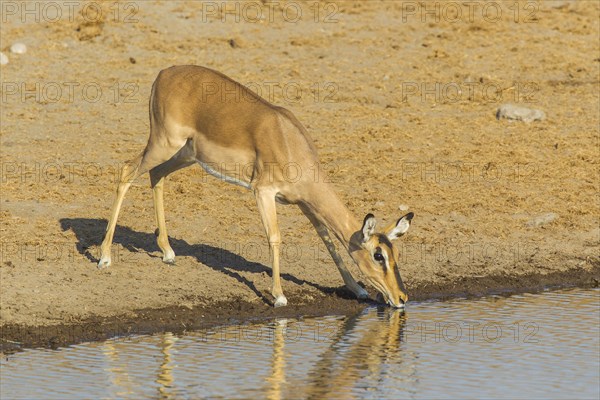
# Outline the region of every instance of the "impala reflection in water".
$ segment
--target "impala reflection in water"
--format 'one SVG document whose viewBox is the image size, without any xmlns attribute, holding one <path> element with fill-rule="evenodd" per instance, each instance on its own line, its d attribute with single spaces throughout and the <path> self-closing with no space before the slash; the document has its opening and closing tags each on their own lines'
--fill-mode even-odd
<svg viewBox="0 0 600 400">
<path fill-rule="evenodd" d="M 563 291 L 445 302 L 411 303 L 406 312 L 388 307 L 372 308 L 354 316 L 275 320 L 266 323 L 230 326 L 192 332 L 179 336 L 167 333 L 150 336 L 139 336 L 78 345 L 56 351 L 28 350 L 1 358 L 0 394 L 2 399 L 35 398 L 75 399 L 86 398 L 267 398 L 271 399 L 304 398 L 361 398 L 384 399 L 411 398 L 598 398 L 600 375 L 600 314 L 600 289 Z"/>
</svg>

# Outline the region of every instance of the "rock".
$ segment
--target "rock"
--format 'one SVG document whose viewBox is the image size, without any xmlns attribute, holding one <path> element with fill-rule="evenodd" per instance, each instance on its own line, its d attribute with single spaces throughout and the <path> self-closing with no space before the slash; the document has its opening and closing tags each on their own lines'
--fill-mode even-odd
<svg viewBox="0 0 600 400">
<path fill-rule="evenodd" d="M 27 50 L 27 48 L 25 44 L 21 43 L 13 43 L 15 44 L 11 45 L 10 50 L 12 53 L 19 54 L 25 54 Z"/>
<path fill-rule="evenodd" d="M 85 21 L 80 23 L 76 29 L 79 41 L 88 41 L 102 34 L 104 25 L 104 22 L 100 21 Z"/>
<path fill-rule="evenodd" d="M 543 111 L 535 109 L 531 109 L 510 104 L 504 104 L 499 107 L 496 114 L 497 119 L 506 119 L 510 120 L 523 121 L 527 123 L 534 121 L 542 121 L 547 117 Z"/>
<path fill-rule="evenodd" d="M 527 222 L 527 226 L 532 227 L 539 227 L 548 224 L 552 222 L 558 218 L 558 215 L 555 213 L 547 213 L 538 216 L 534 218 Z"/>
<path fill-rule="evenodd" d="M 545 0 L 544 5 L 543 3 L 544 6 L 552 8 L 557 9 L 569 8 L 573 2 L 572 0 Z"/>
<path fill-rule="evenodd" d="M 457 211 L 453 211 L 449 213 L 449 218 L 451 222 L 460 224 L 462 225 L 468 223 L 468 218 L 465 216 L 461 214 L 456 212 Z"/>
<path fill-rule="evenodd" d="M 402 205 L 399 205 L 398 209 L 401 211 L 407 211 L 409 208 L 409 206 L 404 204 L 400 204 Z"/>
<path fill-rule="evenodd" d="M 235 37 L 237 38 L 233 38 L 228 41 L 229 45 L 233 48 L 243 48 L 247 47 L 247 43 L 245 39 L 243 39 L 240 37 Z"/>
<path fill-rule="evenodd" d="M 4 53 L 0 52 L 0 65 L 4 65 L 8 64 L 9 60 L 7 56 Z"/>
</svg>

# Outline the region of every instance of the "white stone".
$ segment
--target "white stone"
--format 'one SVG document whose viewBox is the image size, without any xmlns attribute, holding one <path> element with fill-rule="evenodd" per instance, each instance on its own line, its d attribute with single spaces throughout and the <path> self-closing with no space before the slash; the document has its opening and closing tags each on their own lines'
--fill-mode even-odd
<svg viewBox="0 0 600 400">
<path fill-rule="evenodd" d="M 510 104 L 504 104 L 499 107 L 496 114 L 497 119 L 506 119 L 511 120 L 522 121 L 528 123 L 535 121 L 542 121 L 547 117 L 543 111 L 535 109 L 531 109 Z"/>
<path fill-rule="evenodd" d="M 4 53 L 0 52 L 0 65 L 4 65 L 8 64 L 9 60 L 7 56 Z"/>
<path fill-rule="evenodd" d="M 548 213 L 537 216 L 526 223 L 530 227 L 539 227 L 548 224 L 552 222 L 558 218 L 558 214 L 554 213 Z"/>
<path fill-rule="evenodd" d="M 15 44 L 11 45 L 10 50 L 12 53 L 18 54 L 22 54 L 26 53 L 27 49 L 26 45 L 22 43 L 13 43 Z"/>
</svg>

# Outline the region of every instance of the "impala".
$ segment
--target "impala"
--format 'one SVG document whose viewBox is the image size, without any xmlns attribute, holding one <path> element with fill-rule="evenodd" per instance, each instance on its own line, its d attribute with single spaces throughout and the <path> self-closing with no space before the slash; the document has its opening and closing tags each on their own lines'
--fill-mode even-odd
<svg viewBox="0 0 600 400">
<path fill-rule="evenodd" d="M 380 293 L 389 305 L 401 308 L 408 299 L 399 273 L 398 252 L 392 241 L 405 233 L 409 228 L 413 213 L 408 213 L 382 232 L 376 231 L 376 219 L 368 213 L 361 224 L 338 197 L 330 185 L 319 178 L 325 174 L 294 174 L 294 179 L 290 179 L 285 167 L 292 165 L 300 171 L 306 171 L 319 165 L 316 149 L 307 131 L 291 112 L 266 101 L 244 86 L 216 71 L 201 66 L 174 66 L 160 72 L 153 85 L 150 98 L 150 135 L 145 149 L 135 158 L 122 167 L 116 196 L 102 245 L 98 268 L 105 268 L 111 265 L 110 250 L 119 212 L 125 195 L 134 180 L 149 171 L 157 225 L 157 242 L 163 254 L 163 262 L 173 264 L 176 256 L 169 243 L 164 215 L 163 188 L 165 177 L 177 170 L 198 163 L 209 173 L 228 182 L 242 186 L 253 192 L 269 244 L 273 283 L 274 306 L 286 306 L 287 300 L 283 293 L 280 280 L 279 257 L 281 238 L 277 220 L 276 203 L 297 205 L 313 225 L 329 251 L 347 287 L 359 298 L 368 298 L 368 292 L 357 283 L 346 267 L 332 240 L 330 232 L 340 241 L 366 278 Z M 230 176 L 214 166 L 225 165 L 249 166 L 241 169 L 239 176 Z"/>
</svg>

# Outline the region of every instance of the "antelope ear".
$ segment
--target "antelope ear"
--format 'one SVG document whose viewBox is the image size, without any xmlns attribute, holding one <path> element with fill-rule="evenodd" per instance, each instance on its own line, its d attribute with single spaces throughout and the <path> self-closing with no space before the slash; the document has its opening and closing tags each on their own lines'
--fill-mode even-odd
<svg viewBox="0 0 600 400">
<path fill-rule="evenodd" d="M 404 216 L 399 219 L 395 225 L 390 228 L 386 234 L 390 241 L 396 239 L 406 233 L 410 226 L 411 221 L 415 214 L 411 212 Z"/>
<path fill-rule="evenodd" d="M 362 228 L 362 239 L 363 243 L 368 241 L 375 231 L 376 221 L 376 220 L 373 214 L 369 213 L 370 214 L 367 214 L 364 220 Z"/>
</svg>

